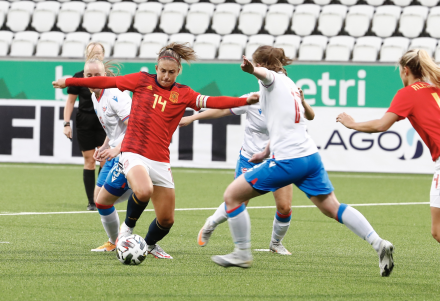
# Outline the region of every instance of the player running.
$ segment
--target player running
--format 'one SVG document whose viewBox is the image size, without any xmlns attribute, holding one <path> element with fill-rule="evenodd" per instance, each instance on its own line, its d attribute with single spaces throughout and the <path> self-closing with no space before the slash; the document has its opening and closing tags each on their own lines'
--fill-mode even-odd
<svg viewBox="0 0 440 301">
<path fill-rule="evenodd" d="M 213 109 L 207 110 L 201 113 L 183 117 L 179 125 L 180 127 L 189 125 L 196 120 L 212 119 L 219 118 L 226 116 L 246 114 L 246 123 L 243 144 L 238 157 L 236 166 L 234 180 L 238 177 L 261 162 L 261 158 L 257 158 L 256 154 L 263 152 L 269 141 L 269 135 L 260 104 L 256 104 L 230 109 L 217 110 L 219 109 Z M 277 209 L 273 223 L 273 229 L 269 248 L 272 252 L 284 255 L 292 255 L 281 242 L 288 230 L 290 225 L 292 210 L 291 211 L 292 189 L 292 185 L 290 184 L 273 192 Z M 199 232 L 197 240 L 199 245 L 202 247 L 206 246 L 213 232 L 218 225 L 223 223 L 228 219 L 224 201 L 218 208 L 212 216 L 208 217 L 205 224 Z M 306 103 L 302 97 L 302 103 L 306 111 L 306 118 L 310 120 L 314 119 L 314 113 L 312 108 Z M 245 201 L 246 207 L 249 201 Z M 248 94 L 241 97 L 247 97 Z"/>
<path fill-rule="evenodd" d="M 361 213 L 352 207 L 339 203 L 333 191 L 333 187 L 324 168 L 316 146 L 306 131 L 304 112 L 297 87 L 283 72 L 284 60 L 276 60 L 274 54 L 281 52 L 284 58 L 284 50 L 269 46 L 260 46 L 253 55 L 254 66 L 245 56 L 241 66 L 242 70 L 254 75 L 259 81 L 261 107 L 265 115 L 270 138 L 270 145 L 271 159 L 255 167 L 233 181 L 225 191 L 224 198 L 227 207 L 228 221 L 235 246 L 234 253 L 222 256 L 213 256 L 212 260 L 223 267 L 236 266 L 246 268 L 251 266 L 252 258 L 250 240 L 250 220 L 244 202 L 250 199 L 293 183 L 308 196 L 315 205 L 326 215 L 345 225 L 358 236 L 368 241 L 376 251 L 379 257 L 380 275 L 389 277 L 394 265 L 392 255 L 394 247 L 391 243 L 380 238 L 369 223 Z"/>
<path fill-rule="evenodd" d="M 433 160 L 435 163 L 435 170 L 430 192 L 430 206 L 432 222 L 431 231 L 433 238 L 440 242 L 440 187 L 439 183 L 440 169 L 440 69 L 425 50 L 414 49 L 406 52 L 399 61 L 399 66 L 400 74 L 404 87 L 396 93 L 388 110 L 381 119 L 364 122 L 357 122 L 349 115 L 345 113 L 340 114 L 336 120 L 348 128 L 353 129 L 357 131 L 370 133 L 383 132 L 387 131 L 395 122 L 408 118 L 414 128 L 418 133 L 429 149 Z"/>
<path fill-rule="evenodd" d="M 126 218 L 120 229 L 120 235 L 130 235 L 138 220 L 151 199 L 153 203 L 156 217 L 151 224 L 145 239 L 148 246 L 148 252 L 157 258 L 172 259 L 170 255 L 163 251 L 156 243 L 168 234 L 174 222 L 175 194 L 169 156 L 169 147 L 172 136 L 187 107 L 192 108 L 197 111 L 207 107 L 220 109 L 236 107 L 258 102 L 258 95 L 253 95 L 247 98 L 223 97 L 209 97 L 193 91 L 190 87 L 176 83 L 176 79 L 182 68 L 181 63 L 182 59 L 188 62 L 196 60 L 195 52 L 191 48 L 179 43 L 172 43 L 161 49 L 157 61 L 156 70 L 157 74 L 150 74 L 142 72 L 116 77 L 98 77 L 83 79 L 62 79 L 52 83 L 55 88 L 80 85 L 103 89 L 108 88 L 133 91 L 132 107 L 129 124 L 122 144 L 120 161 L 133 193 L 128 200 Z"/>
<path fill-rule="evenodd" d="M 118 89 L 93 89 L 91 94 L 95 112 L 107 136 L 102 146 L 96 150 L 93 156 L 95 160 L 105 163 L 98 177 L 95 193 L 96 206 L 100 215 L 103 226 L 108 236 L 109 240 L 100 247 L 90 250 L 97 252 L 114 251 L 119 228 L 119 218 L 114 206 L 115 202 L 129 190 L 127 181 L 119 166 L 119 157 L 121 145 L 123 139 L 126 131 L 132 102 L 130 96 L 122 92 Z M 92 58 L 87 61 L 84 67 L 84 78 L 89 78 L 97 76 L 101 76 L 114 75 L 108 64 L 105 65 L 102 61 L 97 58 Z M 128 199 L 127 195 L 124 200 Z"/>
</svg>

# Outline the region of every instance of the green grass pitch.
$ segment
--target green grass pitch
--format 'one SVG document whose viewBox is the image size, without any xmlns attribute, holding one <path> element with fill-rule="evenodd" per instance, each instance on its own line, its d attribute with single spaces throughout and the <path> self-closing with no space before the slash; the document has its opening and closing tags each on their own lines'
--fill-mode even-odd
<svg viewBox="0 0 440 301">
<path fill-rule="evenodd" d="M 326 217 L 315 208 L 294 208 L 291 226 L 283 243 L 294 255 L 289 256 L 253 251 L 254 263 L 251 269 L 229 268 L 225 269 L 214 264 L 209 258 L 213 255 L 229 253 L 234 248 L 227 224 L 219 225 L 205 249 L 197 246 L 197 235 L 206 218 L 215 210 L 198 210 L 176 211 L 175 225 L 160 246 L 173 256 L 175 260 L 159 260 L 148 256 L 144 263 L 138 266 L 124 266 L 116 258 L 115 253 L 91 253 L 91 249 L 105 242 L 106 238 L 98 213 L 76 213 L 37 215 L 4 215 L 8 213 L 29 212 L 64 212 L 85 211 L 86 201 L 82 180 L 82 167 L 71 165 L 0 164 L 1 201 L 0 212 L 0 300 L 419 300 L 439 300 L 439 244 L 430 236 L 430 219 L 429 204 L 355 207 L 362 212 L 381 236 L 391 241 L 396 246 L 394 271 L 390 278 L 380 278 L 377 255 L 371 247 L 342 225 Z M 337 173 L 329 173 L 339 202 L 353 204 L 428 202 L 431 175 Z M 204 170 L 175 168 L 173 172 L 176 188 L 176 208 L 215 208 L 221 203 L 224 189 L 232 181 L 233 172 L 229 170 Z M 275 208 L 249 209 L 252 226 L 252 249 L 268 249 Z M 144 237 L 154 215 L 152 210 L 144 213 L 134 232 Z M 273 197 L 269 194 L 250 201 L 249 207 L 274 205 Z M 310 201 L 295 187 L 292 206 L 311 205 Z M 125 212 L 119 212 L 120 220 L 125 219 Z M 126 202 L 116 207 L 125 210 Z"/>
</svg>

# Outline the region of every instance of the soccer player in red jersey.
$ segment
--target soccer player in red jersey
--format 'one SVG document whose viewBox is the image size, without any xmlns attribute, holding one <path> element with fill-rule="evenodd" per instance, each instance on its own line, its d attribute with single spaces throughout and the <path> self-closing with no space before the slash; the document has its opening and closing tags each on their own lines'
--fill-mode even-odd
<svg viewBox="0 0 440 301">
<path fill-rule="evenodd" d="M 425 50 L 414 49 L 405 53 L 400 60 L 399 64 L 400 74 L 404 87 L 397 92 L 388 110 L 381 119 L 364 122 L 356 122 L 352 117 L 345 113 L 340 114 L 336 120 L 348 128 L 363 132 L 371 133 L 387 131 L 395 122 L 407 118 L 430 150 L 432 159 L 435 163 L 435 171 L 430 193 L 430 202 L 432 222 L 431 232 L 433 237 L 440 243 L 440 187 L 439 183 L 440 169 L 440 69 L 435 63 Z"/>
<path fill-rule="evenodd" d="M 194 50 L 182 44 L 172 43 L 161 49 L 159 54 L 156 69 L 157 74 L 150 74 L 142 72 L 115 77 L 97 77 L 81 79 L 73 78 L 63 79 L 53 82 L 54 88 L 63 88 L 67 86 L 85 86 L 97 89 L 118 88 L 122 91 L 128 90 L 133 92 L 130 120 L 121 148 L 121 155 L 120 162 L 133 192 L 128 201 L 126 218 L 120 229 L 120 236 L 130 235 L 138 220 L 151 198 L 155 209 L 156 217 L 151 224 L 145 239 L 148 246 L 148 252 L 158 258 L 173 259 L 170 255 L 164 252 L 156 243 L 168 234 L 174 222 L 175 194 L 169 156 L 169 146 L 173 135 L 187 107 L 192 108 L 197 111 L 203 108 L 216 108 L 221 109 L 237 107 L 258 102 L 258 95 L 254 94 L 246 98 L 224 97 L 209 97 L 193 91 L 190 87 L 176 83 L 176 79 L 181 70 L 181 59 L 189 62 L 197 59 Z"/>
</svg>

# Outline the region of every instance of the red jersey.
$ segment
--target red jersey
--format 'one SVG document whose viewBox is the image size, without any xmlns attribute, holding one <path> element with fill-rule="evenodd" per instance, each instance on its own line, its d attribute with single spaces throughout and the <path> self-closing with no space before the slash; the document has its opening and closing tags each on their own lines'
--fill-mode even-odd
<svg viewBox="0 0 440 301">
<path fill-rule="evenodd" d="M 80 79 L 70 78 L 66 80 L 66 86 L 84 86 L 92 88 L 109 88 L 116 87 L 122 91 L 128 90 L 133 92 L 132 104 L 129 122 L 120 152 L 130 152 L 139 154 L 151 160 L 169 163 L 169 146 L 173 135 L 187 107 L 191 108 L 197 111 L 201 108 L 229 108 L 247 105 L 246 98 L 224 97 L 209 97 L 193 91 L 190 87 L 176 83 L 168 88 L 162 87 L 157 81 L 157 75 L 141 72 L 115 77 L 95 77 Z"/>
<path fill-rule="evenodd" d="M 393 100 L 390 107 L 387 112 L 391 112 L 397 114 L 400 120 L 408 118 L 414 128 L 428 147 L 431 153 L 433 161 L 436 161 L 440 155 L 440 89 L 433 86 L 427 83 L 421 82 L 417 82 L 398 91 Z"/>
</svg>

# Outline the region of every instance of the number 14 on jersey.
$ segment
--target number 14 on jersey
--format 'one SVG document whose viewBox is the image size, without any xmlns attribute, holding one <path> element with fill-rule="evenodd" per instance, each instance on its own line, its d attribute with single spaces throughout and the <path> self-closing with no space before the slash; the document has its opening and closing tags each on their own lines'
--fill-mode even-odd
<svg viewBox="0 0 440 301">
<path fill-rule="evenodd" d="M 154 94 L 155 99 L 154 103 L 152 107 L 153 107 L 153 109 L 155 108 L 157 104 L 162 105 L 162 107 L 161 111 L 164 112 L 166 105 L 167 101 L 166 100 L 162 101 L 162 96 L 160 96 L 156 94 Z"/>
</svg>

